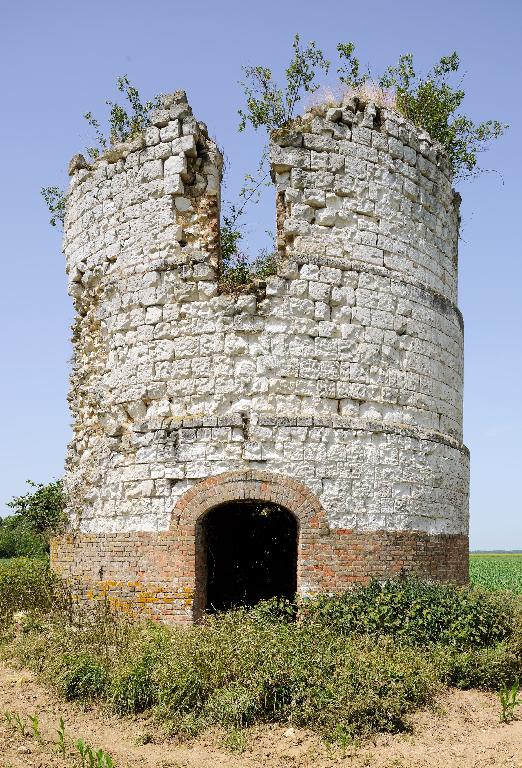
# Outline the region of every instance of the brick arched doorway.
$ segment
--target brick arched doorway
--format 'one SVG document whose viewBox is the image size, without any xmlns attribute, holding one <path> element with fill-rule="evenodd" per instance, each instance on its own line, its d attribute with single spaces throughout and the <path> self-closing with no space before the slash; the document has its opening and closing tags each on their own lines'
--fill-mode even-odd
<svg viewBox="0 0 522 768">
<path fill-rule="evenodd" d="M 290 538 L 294 535 L 295 559 L 291 566 L 295 570 L 293 582 L 297 591 L 303 591 L 303 562 L 311 549 L 315 549 L 318 534 L 328 531 L 323 508 L 312 492 L 301 482 L 278 474 L 259 471 L 226 472 L 197 483 L 180 498 L 173 512 L 172 529 L 183 539 L 188 561 L 193 562 L 193 614 L 196 619 L 207 609 L 208 573 L 208 550 L 209 520 L 216 532 L 221 521 L 223 525 L 220 538 L 222 544 L 226 544 L 225 537 L 232 537 L 234 532 L 226 527 L 227 515 L 238 520 L 243 513 L 244 528 L 252 517 L 252 510 L 268 508 L 280 516 L 273 529 Z M 286 573 L 287 580 L 280 594 L 289 592 L 289 569 Z M 256 596 L 254 588 L 247 597 L 253 600 Z M 275 555 L 286 550 L 275 547 Z M 272 573 L 272 577 L 277 578 L 277 574 Z M 222 595 L 225 603 L 228 598 Z M 247 604 L 252 600 L 246 599 Z"/>
</svg>

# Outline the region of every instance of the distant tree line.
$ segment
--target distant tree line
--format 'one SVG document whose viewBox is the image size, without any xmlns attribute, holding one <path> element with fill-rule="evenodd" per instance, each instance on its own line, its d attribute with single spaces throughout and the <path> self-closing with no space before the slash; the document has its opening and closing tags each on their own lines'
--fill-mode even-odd
<svg viewBox="0 0 522 768">
<path fill-rule="evenodd" d="M 0 519 L 0 558 L 7 558 L 23 556 L 34 557 L 45 557 L 49 552 L 49 546 L 51 537 L 62 529 L 65 523 L 65 498 L 61 479 L 45 484 L 27 481 L 32 490 L 25 494 L 14 498 L 7 505 L 14 510 L 13 514 Z"/>
</svg>

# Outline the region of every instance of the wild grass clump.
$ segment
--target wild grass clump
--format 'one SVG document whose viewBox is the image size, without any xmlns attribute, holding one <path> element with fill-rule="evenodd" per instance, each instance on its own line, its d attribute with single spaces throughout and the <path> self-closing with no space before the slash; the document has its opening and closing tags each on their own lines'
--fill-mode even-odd
<svg viewBox="0 0 522 768">
<path fill-rule="evenodd" d="M 114 672 L 108 691 L 108 697 L 114 711 L 120 714 L 131 714 L 143 712 L 155 705 L 157 698 L 155 673 L 157 665 L 160 661 L 159 657 L 149 653 L 145 653 L 130 661 L 126 666 Z"/>
<path fill-rule="evenodd" d="M 58 589 L 58 581 L 51 571 L 47 559 L 20 557 L 0 562 L 0 629 L 8 625 L 12 619 L 13 615 L 20 611 L 36 611 L 44 613 L 49 611 L 57 599 Z"/>
<path fill-rule="evenodd" d="M 105 666 L 94 659 L 90 653 L 72 653 L 59 657 L 60 667 L 55 678 L 55 686 L 67 701 L 78 700 L 88 701 L 101 697 L 104 693 L 109 680 L 109 675 Z"/>
<path fill-rule="evenodd" d="M 121 715 L 149 711 L 169 733 L 188 738 L 211 726 L 222 726 L 232 735 L 255 723 L 274 722 L 312 728 L 331 740 L 346 741 L 380 731 L 396 731 L 407 728 L 409 712 L 428 702 L 442 685 L 497 687 L 510 684 L 522 674 L 521 603 L 470 589 L 404 580 L 358 588 L 344 594 L 295 603 L 269 601 L 250 610 L 238 609 L 207 618 L 202 624 L 188 628 L 168 627 L 116 616 L 102 604 L 96 610 L 67 613 L 59 610 L 21 627 L 4 651 L 33 669 L 67 699 L 98 702 Z"/>
</svg>

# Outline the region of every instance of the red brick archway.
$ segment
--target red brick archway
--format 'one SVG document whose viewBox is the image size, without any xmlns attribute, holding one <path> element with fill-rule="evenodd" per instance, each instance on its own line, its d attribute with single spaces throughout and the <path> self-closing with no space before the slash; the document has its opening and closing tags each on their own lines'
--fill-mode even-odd
<svg viewBox="0 0 522 768">
<path fill-rule="evenodd" d="M 193 570 L 185 575 L 194 583 L 194 618 L 200 617 L 205 608 L 205 571 L 203 560 L 205 556 L 201 521 L 209 511 L 228 502 L 236 502 L 244 500 L 267 502 L 283 507 L 296 518 L 298 529 L 297 584 L 299 590 L 303 580 L 303 562 L 307 561 L 306 555 L 314 546 L 318 536 L 328 534 L 328 528 L 324 510 L 315 495 L 300 481 L 277 474 L 261 471 L 238 471 L 224 473 L 201 481 L 188 490 L 178 501 L 173 511 L 171 530 L 175 531 L 182 541 L 185 552 L 185 563 L 193 563 Z"/>
<path fill-rule="evenodd" d="M 52 566 L 70 585 L 74 593 L 85 600 L 107 599 L 115 606 L 139 611 L 168 622 L 189 623 L 203 612 L 206 584 L 197 581 L 198 529 L 207 512 L 225 503 L 244 500 L 265 501 L 278 505 L 293 515 L 298 524 L 297 587 L 300 595 L 310 595 L 343 590 L 355 583 L 366 583 L 370 578 L 385 579 L 403 572 L 415 572 L 419 577 L 466 583 L 468 576 L 468 536 L 457 534 L 432 535 L 417 531 L 373 531 L 329 528 L 323 507 L 311 491 L 300 481 L 277 474 L 261 471 L 240 471 L 224 473 L 204 480 L 191 487 L 178 501 L 173 510 L 170 530 L 157 532 L 132 531 L 97 534 L 71 533 L 53 540 L 51 547 Z"/>
</svg>

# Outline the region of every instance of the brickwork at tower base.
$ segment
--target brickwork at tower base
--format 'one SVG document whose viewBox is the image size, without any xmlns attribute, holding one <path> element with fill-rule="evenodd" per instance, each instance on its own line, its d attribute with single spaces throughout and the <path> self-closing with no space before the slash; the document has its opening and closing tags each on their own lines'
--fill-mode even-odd
<svg viewBox="0 0 522 768">
<path fill-rule="evenodd" d="M 249 499 L 280 504 L 298 519 L 299 529 L 297 568 L 297 592 L 304 596 L 338 592 L 355 584 L 411 573 L 421 577 L 464 584 L 468 578 L 468 536 L 460 534 L 430 535 L 416 531 L 383 531 L 363 532 L 347 529 L 329 529 L 322 507 L 304 485 L 297 481 L 263 472 L 236 472 L 214 477 L 198 483 L 177 503 L 170 532 L 135 532 L 67 535 L 53 541 L 51 556 L 53 566 L 86 602 L 106 599 L 115 607 L 171 622 L 184 623 L 197 620 L 205 609 L 205 550 L 201 542 L 200 527 L 207 511 L 233 500 Z"/>
<path fill-rule="evenodd" d="M 194 586 L 195 580 L 193 558 L 174 532 L 155 533 L 134 532 L 130 533 L 99 535 L 89 534 L 69 535 L 56 542 L 53 551 L 53 568 L 63 576 L 86 603 L 107 599 L 112 606 L 122 610 L 161 619 L 168 622 L 189 623 L 201 615 Z M 357 583 L 367 583 L 371 578 L 384 579 L 412 572 L 420 577 L 463 584 L 468 581 L 468 537 L 464 535 L 430 535 L 407 532 L 374 532 L 360 533 L 348 530 L 337 530 L 325 535 L 318 535 L 310 544 L 308 552 L 312 561 L 301 566 L 302 573 L 317 594 L 341 591 Z"/>
</svg>

